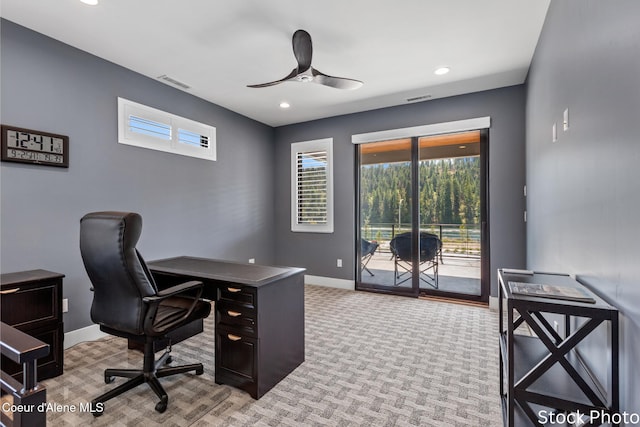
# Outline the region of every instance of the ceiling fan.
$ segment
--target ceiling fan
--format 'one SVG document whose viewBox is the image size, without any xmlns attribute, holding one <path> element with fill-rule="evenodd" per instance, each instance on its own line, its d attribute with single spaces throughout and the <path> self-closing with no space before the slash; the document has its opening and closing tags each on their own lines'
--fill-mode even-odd
<svg viewBox="0 0 640 427">
<path fill-rule="evenodd" d="M 340 89 L 346 89 L 351 90 L 356 89 L 362 86 L 363 82 L 357 80 L 339 77 L 329 76 L 317 70 L 311 66 L 312 54 L 312 43 L 310 34 L 303 30 L 297 30 L 293 35 L 292 40 L 293 50 L 298 66 L 288 75 L 282 79 L 267 83 L 252 85 L 247 85 L 247 87 L 254 88 L 261 88 L 276 85 L 286 81 L 309 82 L 315 83 Z"/>
</svg>

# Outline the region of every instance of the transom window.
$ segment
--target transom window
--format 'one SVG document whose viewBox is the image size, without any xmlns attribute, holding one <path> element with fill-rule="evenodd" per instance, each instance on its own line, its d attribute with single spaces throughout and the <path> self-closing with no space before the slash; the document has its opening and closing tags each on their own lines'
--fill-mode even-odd
<svg viewBox="0 0 640 427">
<path fill-rule="evenodd" d="M 216 128 L 211 126 L 188 119 L 118 97 L 118 142 L 123 144 L 215 161 L 216 157 Z"/>
</svg>

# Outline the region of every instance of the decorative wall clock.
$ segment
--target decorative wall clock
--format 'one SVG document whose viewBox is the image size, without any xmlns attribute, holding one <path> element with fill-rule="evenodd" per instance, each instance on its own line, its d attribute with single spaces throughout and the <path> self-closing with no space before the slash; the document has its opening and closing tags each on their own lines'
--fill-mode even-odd
<svg viewBox="0 0 640 427">
<path fill-rule="evenodd" d="M 7 125 L 1 125 L 1 160 L 4 161 L 26 163 L 51 166 L 64 167 L 69 167 L 69 137 L 40 131 L 25 129 Z"/>
</svg>

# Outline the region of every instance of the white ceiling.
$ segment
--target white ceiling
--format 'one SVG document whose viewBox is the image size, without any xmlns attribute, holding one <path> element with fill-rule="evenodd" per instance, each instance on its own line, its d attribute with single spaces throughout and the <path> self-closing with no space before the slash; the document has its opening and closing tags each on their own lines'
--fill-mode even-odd
<svg viewBox="0 0 640 427">
<path fill-rule="evenodd" d="M 88 6 L 77 0 L 1 0 L 0 13 L 2 17 L 152 78 L 165 75 L 192 86 L 187 92 L 269 125 L 276 126 L 407 103 L 407 99 L 427 95 L 432 99 L 523 83 L 551 0 L 293 0 L 101 0 L 98 6 Z M 291 36 L 296 29 L 306 29 L 313 38 L 313 66 L 324 73 L 363 81 L 365 86 L 354 91 L 336 89 L 309 83 L 288 82 L 267 88 L 253 89 L 245 86 L 281 79 L 297 65 L 291 48 Z M 449 66 L 451 73 L 436 77 L 434 69 Z M 281 101 L 290 102 L 291 108 L 284 110 L 278 107 Z"/>
</svg>

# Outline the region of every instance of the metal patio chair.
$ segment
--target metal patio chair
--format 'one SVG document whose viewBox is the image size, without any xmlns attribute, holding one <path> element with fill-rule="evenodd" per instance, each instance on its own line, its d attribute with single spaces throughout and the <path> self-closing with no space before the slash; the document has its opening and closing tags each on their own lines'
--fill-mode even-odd
<svg viewBox="0 0 640 427">
<path fill-rule="evenodd" d="M 371 259 L 377 249 L 380 245 L 375 241 L 368 241 L 364 239 L 361 239 L 361 270 L 366 270 L 371 276 L 375 275 L 368 269 L 367 265 Z"/>
<path fill-rule="evenodd" d="M 419 259 L 419 277 L 421 281 L 438 290 L 438 272 L 439 260 L 441 256 L 442 245 L 442 241 L 434 234 L 426 232 L 420 232 Z M 412 266 L 412 250 L 411 245 L 412 233 L 408 232 L 397 235 L 390 241 L 390 247 L 394 264 L 394 286 L 398 286 L 411 278 Z"/>
</svg>

